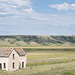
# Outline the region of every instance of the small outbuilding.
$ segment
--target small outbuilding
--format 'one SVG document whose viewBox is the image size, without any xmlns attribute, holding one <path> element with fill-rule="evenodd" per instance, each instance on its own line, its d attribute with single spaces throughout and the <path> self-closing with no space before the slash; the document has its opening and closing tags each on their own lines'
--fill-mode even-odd
<svg viewBox="0 0 75 75">
<path fill-rule="evenodd" d="M 26 55 L 25 51 L 21 48 L 0 48 L 0 69 L 3 70 L 11 71 L 18 70 L 21 68 L 26 68 Z"/>
</svg>

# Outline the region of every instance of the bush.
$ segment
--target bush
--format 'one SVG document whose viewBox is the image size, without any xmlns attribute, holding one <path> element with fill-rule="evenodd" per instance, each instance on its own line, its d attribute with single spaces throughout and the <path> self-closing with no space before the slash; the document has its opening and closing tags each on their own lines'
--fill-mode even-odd
<svg viewBox="0 0 75 75">
<path fill-rule="evenodd" d="M 64 72 L 63 75 L 75 75 L 75 73 L 69 72 Z"/>
</svg>

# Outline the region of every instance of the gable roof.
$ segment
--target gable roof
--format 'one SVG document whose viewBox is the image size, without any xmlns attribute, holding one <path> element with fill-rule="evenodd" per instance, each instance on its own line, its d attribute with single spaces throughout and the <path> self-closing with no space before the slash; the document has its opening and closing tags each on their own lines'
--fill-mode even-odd
<svg viewBox="0 0 75 75">
<path fill-rule="evenodd" d="M 26 55 L 25 51 L 21 48 L 14 48 L 14 51 L 15 49 L 17 53 L 21 56 Z"/>
<path fill-rule="evenodd" d="M 0 57 L 8 57 L 12 52 L 12 48 L 0 48 Z M 26 55 L 25 51 L 21 48 L 13 48 L 19 55 L 20 56 L 25 56 Z"/>
</svg>

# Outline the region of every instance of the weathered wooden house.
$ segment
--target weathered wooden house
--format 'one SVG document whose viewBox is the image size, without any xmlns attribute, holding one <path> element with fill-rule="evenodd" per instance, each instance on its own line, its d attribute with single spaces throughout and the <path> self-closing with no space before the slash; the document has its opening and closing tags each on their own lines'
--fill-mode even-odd
<svg viewBox="0 0 75 75">
<path fill-rule="evenodd" d="M 21 68 L 26 68 L 26 54 L 24 50 L 20 48 L 0 48 L 0 69 L 10 71 L 19 70 Z"/>
</svg>

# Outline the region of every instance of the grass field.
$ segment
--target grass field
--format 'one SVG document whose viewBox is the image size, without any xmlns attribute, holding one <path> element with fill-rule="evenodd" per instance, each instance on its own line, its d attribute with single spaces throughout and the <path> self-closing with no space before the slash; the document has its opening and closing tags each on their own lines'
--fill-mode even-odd
<svg viewBox="0 0 75 75">
<path fill-rule="evenodd" d="M 25 69 L 21 69 L 18 71 L 10 72 L 0 71 L 0 75 L 75 75 L 75 48 L 53 48 L 55 49 L 51 48 L 24 48 L 25 52 L 26 50 L 27 56 L 27 68 Z M 29 68 L 32 67 L 32 69 Z"/>
</svg>

